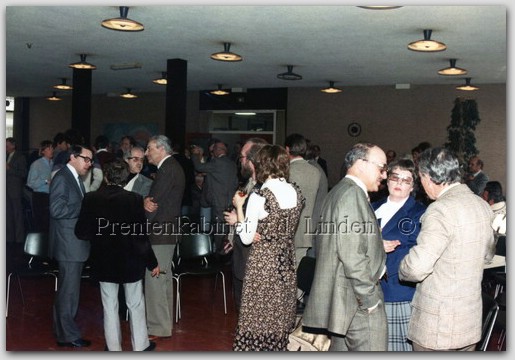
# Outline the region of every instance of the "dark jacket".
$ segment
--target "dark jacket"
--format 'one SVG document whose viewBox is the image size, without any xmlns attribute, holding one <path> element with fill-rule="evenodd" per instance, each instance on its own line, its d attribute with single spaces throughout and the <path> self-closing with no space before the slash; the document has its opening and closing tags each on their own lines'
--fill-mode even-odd
<svg viewBox="0 0 515 360">
<path fill-rule="evenodd" d="M 386 260 L 387 272 L 388 276 L 386 280 L 381 280 L 381 286 L 383 290 L 385 302 L 392 302 L 411 301 L 414 295 L 416 289 L 415 284 L 408 282 L 400 282 L 398 273 L 400 262 L 413 246 L 416 245 L 416 240 L 421 228 L 420 218 L 427 207 L 410 196 L 404 204 L 386 224 L 383 224 L 382 233 L 383 240 L 399 240 L 401 243 L 394 251 L 387 254 Z M 376 210 L 387 201 L 387 197 L 379 201 L 372 203 L 373 210 Z"/>
<path fill-rule="evenodd" d="M 94 278 L 102 282 L 125 283 L 135 282 L 144 278 L 145 268 L 151 270 L 158 265 L 157 260 L 151 246 L 146 230 L 146 218 L 143 206 L 143 197 L 136 193 L 127 191 L 117 185 L 108 185 L 96 191 L 87 193 L 83 200 L 81 211 L 75 229 L 75 233 L 78 238 L 91 241 L 91 266 Z"/>
</svg>

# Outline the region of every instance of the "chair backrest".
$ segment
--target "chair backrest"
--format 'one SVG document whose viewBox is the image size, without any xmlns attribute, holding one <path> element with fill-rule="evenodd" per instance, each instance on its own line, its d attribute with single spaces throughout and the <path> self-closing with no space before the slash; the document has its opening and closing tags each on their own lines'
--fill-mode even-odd
<svg viewBox="0 0 515 360">
<path fill-rule="evenodd" d="M 189 259 L 200 258 L 208 256 L 213 254 L 213 246 L 211 237 L 209 234 L 201 233 L 197 233 L 193 234 L 183 234 L 177 246 L 177 254 L 178 258 L 183 259 Z"/>
<path fill-rule="evenodd" d="M 495 299 L 490 295 L 484 292 L 482 294 L 483 307 L 482 316 L 482 333 L 480 342 L 478 343 L 480 351 L 485 351 L 488 345 L 495 321 L 497 317 L 497 313 L 499 312 L 499 306 Z"/>
<path fill-rule="evenodd" d="M 304 256 L 301 260 L 297 269 L 297 287 L 301 290 L 307 295 L 311 292 L 310 291 L 314 276 L 316 262 L 314 257 Z"/>
<path fill-rule="evenodd" d="M 24 247 L 24 252 L 28 255 L 35 257 L 48 258 L 48 252 L 49 242 L 48 233 L 44 232 L 29 232 L 26 237 Z"/>
</svg>

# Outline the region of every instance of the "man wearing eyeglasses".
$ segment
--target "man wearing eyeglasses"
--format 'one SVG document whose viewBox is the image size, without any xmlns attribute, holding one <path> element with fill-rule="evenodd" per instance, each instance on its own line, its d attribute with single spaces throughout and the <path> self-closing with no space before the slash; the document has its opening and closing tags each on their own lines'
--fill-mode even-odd
<svg viewBox="0 0 515 360">
<path fill-rule="evenodd" d="M 347 152 L 345 159 L 346 175 L 327 195 L 321 208 L 321 219 L 318 224 L 316 268 L 309 298 L 304 312 L 303 326 L 323 329 L 332 333 L 329 351 L 387 351 L 387 321 L 382 291 L 379 281 L 385 274 L 386 254 L 377 220 L 368 198 L 368 192 L 377 192 L 381 181 L 386 178 L 386 156 L 383 150 L 375 145 L 367 143 L 358 143 Z"/>
<path fill-rule="evenodd" d="M 129 176 L 127 180 L 128 181 L 124 189 L 130 191 L 135 192 L 145 197 L 149 194 L 150 189 L 152 185 L 153 180 L 141 174 L 143 167 L 145 156 L 144 151 L 140 146 L 136 146 L 125 152 L 123 157 L 125 161 L 129 166 L 130 171 Z"/>
<path fill-rule="evenodd" d="M 80 177 L 85 175 L 92 165 L 92 150 L 79 145 L 73 145 L 70 149 L 69 158 L 67 164 L 57 171 L 50 184 L 49 195 L 50 216 L 49 245 L 49 257 L 55 259 L 59 265 L 58 285 L 53 308 L 53 332 L 56 338 L 58 346 L 71 347 L 86 347 L 91 345 L 91 341 L 83 339 L 80 329 L 74 319 L 77 313 L 79 303 L 81 278 L 83 267 L 90 254 L 90 241 L 81 241 L 76 236 L 74 230 L 80 211 L 83 197 L 86 192 Z"/>
</svg>

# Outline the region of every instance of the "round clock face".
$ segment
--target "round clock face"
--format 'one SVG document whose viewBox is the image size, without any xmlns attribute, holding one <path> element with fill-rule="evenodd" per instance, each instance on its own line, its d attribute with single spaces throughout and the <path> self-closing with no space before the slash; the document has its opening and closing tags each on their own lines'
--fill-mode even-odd
<svg viewBox="0 0 515 360">
<path fill-rule="evenodd" d="M 356 137 L 360 135 L 361 131 L 361 126 L 357 123 L 350 123 L 348 127 L 348 134 L 353 137 Z"/>
</svg>

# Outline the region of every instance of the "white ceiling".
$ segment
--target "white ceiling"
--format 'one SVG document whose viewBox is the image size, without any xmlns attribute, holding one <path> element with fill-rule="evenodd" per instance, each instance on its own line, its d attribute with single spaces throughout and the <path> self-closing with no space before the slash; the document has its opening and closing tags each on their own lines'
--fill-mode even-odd
<svg viewBox="0 0 515 360">
<path fill-rule="evenodd" d="M 67 77 L 70 84 L 73 70 L 66 65 L 80 60 L 80 53 L 88 54 L 87 61 L 98 66 L 93 72 L 92 93 L 97 94 L 117 94 L 129 87 L 135 92 L 164 92 L 166 87 L 153 84 L 151 80 L 166 71 L 167 59 L 181 58 L 188 62 L 187 86 L 190 91 L 216 88 L 219 83 L 225 88 L 324 87 L 332 80 L 337 87 L 406 84 L 446 84 L 453 86 L 464 83 L 464 77 L 471 77 L 473 85 L 507 83 L 507 9 L 505 5 L 438 6 L 408 5 L 388 11 L 368 10 L 350 5 L 257 5 L 253 6 L 231 5 L 136 5 L 129 8 L 128 17 L 145 24 L 145 31 L 133 33 L 113 31 L 100 26 L 102 19 L 120 16 L 118 6 L 31 6 L 7 6 L 5 11 L 6 33 L 6 96 L 46 96 L 52 93 L 52 86 Z M 432 29 L 432 39 L 444 42 L 448 47 L 446 51 L 434 53 L 421 53 L 408 50 L 407 43 L 423 38 L 423 29 Z M 210 54 L 223 50 L 223 42 L 232 42 L 230 50 L 243 56 L 243 62 L 228 63 L 211 60 Z M 437 74 L 437 70 L 448 66 L 451 58 L 458 59 L 456 65 L 468 69 L 468 76 L 446 77 Z M 276 78 L 276 74 L 286 72 L 286 65 L 294 65 L 293 71 L 304 76 L 300 81 L 285 81 Z M 111 64 L 141 63 L 140 69 L 114 71 L 110 69 Z"/>
</svg>

